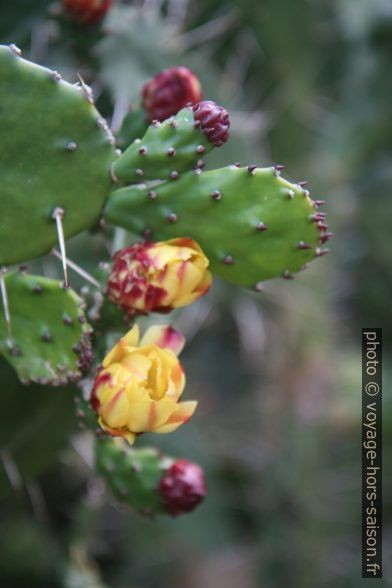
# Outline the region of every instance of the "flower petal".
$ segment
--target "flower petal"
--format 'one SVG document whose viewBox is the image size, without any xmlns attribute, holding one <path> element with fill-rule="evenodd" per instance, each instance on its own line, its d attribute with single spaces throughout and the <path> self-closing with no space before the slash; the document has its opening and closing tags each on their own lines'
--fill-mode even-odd
<svg viewBox="0 0 392 588">
<path fill-rule="evenodd" d="M 120 339 L 112 349 L 105 357 L 102 364 L 104 368 L 108 367 L 112 363 L 119 362 L 123 358 L 126 353 L 126 347 L 134 347 L 138 345 L 139 337 L 139 327 L 135 324 L 129 332 L 125 336 Z"/>
<path fill-rule="evenodd" d="M 131 432 L 126 429 L 113 429 L 109 427 L 103 422 L 101 418 L 99 418 L 98 421 L 103 430 L 104 430 L 108 433 L 113 437 L 120 437 L 124 438 L 131 444 L 133 444 L 135 440 L 136 436 L 135 434 Z"/>
<path fill-rule="evenodd" d="M 155 429 L 154 432 L 159 433 L 169 433 L 174 431 L 180 426 L 185 423 L 189 421 L 193 414 L 197 406 L 197 401 L 186 401 L 178 404 L 176 409 L 171 415 L 165 424 Z"/>
<path fill-rule="evenodd" d="M 168 349 L 177 355 L 181 352 L 185 344 L 185 339 L 183 335 L 169 325 L 154 325 L 147 330 L 140 342 L 140 346 L 154 345 L 154 344 L 164 349 Z"/>
<path fill-rule="evenodd" d="M 134 402 L 128 418 L 127 427 L 133 432 L 138 433 L 148 431 L 155 431 L 155 427 L 163 425 L 175 411 L 177 406 L 175 402 L 167 399 L 163 399 L 159 401 L 149 400 Z"/>
</svg>

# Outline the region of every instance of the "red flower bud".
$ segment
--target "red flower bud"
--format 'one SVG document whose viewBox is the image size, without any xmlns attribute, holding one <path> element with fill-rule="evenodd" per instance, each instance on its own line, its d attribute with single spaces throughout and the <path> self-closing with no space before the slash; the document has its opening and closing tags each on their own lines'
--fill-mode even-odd
<svg viewBox="0 0 392 588">
<path fill-rule="evenodd" d="M 143 105 L 148 114 L 150 120 L 154 120 L 162 121 L 177 113 L 188 104 L 194 104 L 200 101 L 202 97 L 201 86 L 199 81 L 192 71 L 185 67 L 173 67 L 162 71 L 144 86 L 142 92 L 142 99 Z"/>
<path fill-rule="evenodd" d="M 112 0 L 62 0 L 63 5 L 70 19 L 79 24 L 92 24 L 101 20 L 111 7 Z"/>
<path fill-rule="evenodd" d="M 207 494 L 207 490 L 204 477 L 203 471 L 200 466 L 185 459 L 178 459 L 165 473 L 161 480 L 158 487 L 158 491 L 161 496 L 164 509 L 171 515 L 174 516 L 194 510 Z"/>
<path fill-rule="evenodd" d="M 209 100 L 198 102 L 198 104 L 193 105 L 195 123 L 215 146 L 219 146 L 225 143 L 229 137 L 229 130 L 230 124 L 228 112 L 223 107 L 219 106 L 214 102 Z"/>
</svg>

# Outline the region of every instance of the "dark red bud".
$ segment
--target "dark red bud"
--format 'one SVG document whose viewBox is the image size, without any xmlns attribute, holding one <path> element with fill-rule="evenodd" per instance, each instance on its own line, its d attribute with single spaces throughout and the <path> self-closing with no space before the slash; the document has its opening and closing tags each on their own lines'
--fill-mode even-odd
<svg viewBox="0 0 392 588">
<path fill-rule="evenodd" d="M 98 22 L 101 20 L 111 7 L 112 0 L 62 0 L 62 3 L 70 19 L 79 24 L 86 24 L 86 25 Z"/>
<path fill-rule="evenodd" d="M 158 491 L 161 496 L 164 509 L 171 515 L 174 516 L 194 510 L 204 498 L 207 492 L 203 470 L 196 464 L 184 459 L 178 459 L 164 474 L 158 486 Z"/>
<path fill-rule="evenodd" d="M 142 92 L 142 98 L 143 106 L 147 112 L 150 120 L 154 120 L 163 121 L 178 112 L 187 105 L 192 105 L 200 101 L 202 97 L 200 82 L 193 72 L 187 68 L 181 66 L 168 69 L 161 72 L 144 86 Z"/>
<path fill-rule="evenodd" d="M 230 122 L 228 112 L 222 107 L 217 105 L 215 102 L 207 100 L 208 101 L 202 101 L 193 106 L 195 122 L 195 124 L 208 138 L 216 147 L 222 145 L 229 139 L 229 132 Z"/>
</svg>

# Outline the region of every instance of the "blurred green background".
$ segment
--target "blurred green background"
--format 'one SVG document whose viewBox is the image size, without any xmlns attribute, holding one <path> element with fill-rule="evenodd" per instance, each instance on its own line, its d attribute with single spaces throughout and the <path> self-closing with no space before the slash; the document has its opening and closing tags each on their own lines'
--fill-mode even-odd
<svg viewBox="0 0 392 588">
<path fill-rule="evenodd" d="M 20 45 L 26 57 L 59 70 L 68 81 L 76 81 L 77 71 L 92 87 L 102 114 L 119 120 L 137 98 L 143 83 L 167 65 L 190 66 L 202 80 L 205 96 L 223 104 L 232 114 L 232 140 L 207 160 L 211 166 L 232 162 L 287 165 L 284 175 L 293 181 L 308 180 L 313 198 L 325 199 L 332 231 L 331 254 L 316 261 L 293 281 L 273 280 L 259 296 L 217 281 L 208 296 L 173 317 L 189 342 L 182 356 L 188 377 L 187 398 L 199 398 L 199 410 L 190 424 L 169 436 L 145 435 L 139 445 L 157 444 L 164 451 L 199 462 L 206 469 L 209 497 L 195 513 L 174 519 L 145 520 L 114 501 L 91 469 L 91 439 L 77 428 L 71 388 L 50 390 L 36 386 L 21 387 L 6 364 L 0 363 L 2 398 L 0 417 L 0 587 L 5 588 L 263 588 L 352 587 L 374 585 L 361 578 L 361 327 L 384 327 L 384 577 L 376 586 L 392 586 L 392 484 L 391 479 L 392 405 L 388 389 L 390 375 L 392 260 L 391 234 L 392 124 L 392 3 L 388 0 L 178 0 L 117 3 L 100 32 L 75 26 L 50 16 L 54 10 L 47 0 L 16 0 L 0 7 L 0 42 Z M 109 259 L 105 240 L 97 235 L 71 239 L 68 255 L 90 270 L 101 259 Z M 37 262 L 39 272 L 58 276 L 59 265 L 50 258 Z"/>
</svg>

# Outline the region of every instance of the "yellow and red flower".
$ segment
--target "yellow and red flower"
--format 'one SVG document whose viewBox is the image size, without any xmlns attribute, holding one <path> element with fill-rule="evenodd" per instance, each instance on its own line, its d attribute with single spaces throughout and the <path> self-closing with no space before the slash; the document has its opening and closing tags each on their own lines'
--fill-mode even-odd
<svg viewBox="0 0 392 588">
<path fill-rule="evenodd" d="M 124 337 L 120 339 L 104 359 L 102 368 L 96 377 L 91 394 L 90 401 L 92 406 L 97 413 L 100 426 L 112 436 L 123 437 L 133 444 L 137 434 L 149 431 L 159 433 L 170 433 L 189 420 L 197 407 L 197 401 L 179 402 L 185 385 L 185 375 L 177 356 L 182 349 L 185 341 L 181 334 L 170 326 L 157 325 L 150 327 L 139 342 L 139 329 L 136 324 Z"/>
<path fill-rule="evenodd" d="M 118 251 L 114 256 L 112 269 L 108 279 L 107 293 L 108 298 L 128 314 L 156 312 L 168 312 L 174 308 L 181 307 L 189 304 L 207 292 L 212 282 L 212 277 L 208 269 L 209 261 L 197 243 L 189 238 L 179 238 L 156 243 L 139 243 Z"/>
</svg>

